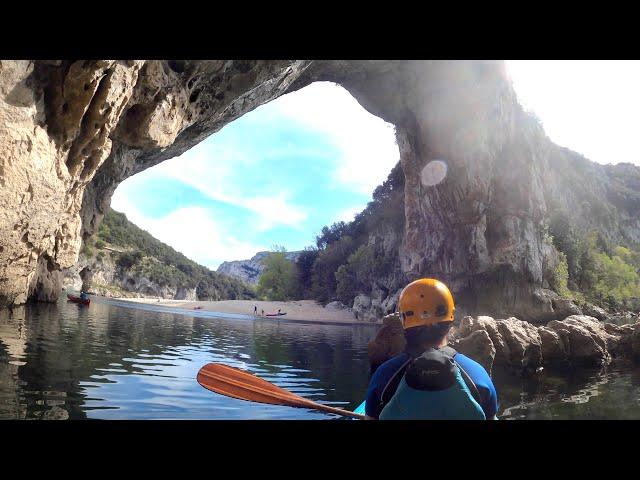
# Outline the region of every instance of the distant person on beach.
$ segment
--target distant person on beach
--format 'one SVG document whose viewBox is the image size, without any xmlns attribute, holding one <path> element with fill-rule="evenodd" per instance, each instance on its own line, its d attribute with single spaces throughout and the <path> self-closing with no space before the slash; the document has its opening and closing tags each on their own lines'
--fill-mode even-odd
<svg viewBox="0 0 640 480">
<path fill-rule="evenodd" d="M 254 315 L 257 315 L 257 306 L 254 306 Z"/>
<path fill-rule="evenodd" d="M 264 309 L 262 309 L 262 316 L 264 316 Z"/>
</svg>

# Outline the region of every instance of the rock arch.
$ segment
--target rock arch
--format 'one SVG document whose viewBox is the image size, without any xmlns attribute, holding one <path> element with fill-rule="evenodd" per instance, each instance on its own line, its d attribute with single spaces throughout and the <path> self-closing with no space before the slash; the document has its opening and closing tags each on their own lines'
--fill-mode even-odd
<svg viewBox="0 0 640 480">
<path fill-rule="evenodd" d="M 127 177 L 180 154 L 240 116 L 266 102 L 316 81 L 334 81 L 348 90 L 366 110 L 395 125 L 405 179 L 405 230 L 400 255 L 407 279 L 431 274 L 447 280 L 469 311 L 501 305 L 510 313 L 527 319 L 528 310 L 549 309 L 548 301 L 532 294 L 545 283 L 545 273 L 554 263 L 554 249 L 545 242 L 541 226 L 547 209 L 541 186 L 546 159 L 544 131 L 520 108 L 502 62 L 490 61 L 309 61 L 305 60 L 251 61 L 1 61 L 0 66 L 0 305 L 23 304 L 30 296 L 54 301 L 60 288 L 54 288 L 60 269 L 75 264 L 82 240 L 94 234 L 118 184 Z M 422 168 L 431 159 L 445 159 L 450 167 L 447 179 L 436 187 L 424 187 L 419 180 Z"/>
</svg>

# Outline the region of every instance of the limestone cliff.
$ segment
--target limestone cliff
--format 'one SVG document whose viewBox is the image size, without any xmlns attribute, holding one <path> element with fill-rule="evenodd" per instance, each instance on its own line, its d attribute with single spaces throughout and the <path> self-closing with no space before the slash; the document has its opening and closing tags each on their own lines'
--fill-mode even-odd
<svg viewBox="0 0 640 480">
<path fill-rule="evenodd" d="M 556 262 L 555 250 L 545 237 L 544 224 L 550 208 L 549 195 L 561 196 L 567 209 L 573 212 L 581 196 L 568 194 L 567 175 L 554 175 L 557 163 L 573 162 L 572 155 L 552 144 L 539 125 L 521 109 L 501 61 L 316 61 L 294 60 L 262 61 L 108 61 L 0 61 L 0 304 L 23 303 L 28 297 L 51 301 L 59 294 L 60 270 L 76 263 L 82 242 L 95 232 L 120 181 L 164 160 L 177 156 L 241 115 L 274 98 L 317 81 L 334 81 L 348 89 L 365 109 L 395 125 L 405 183 L 405 225 L 398 249 L 400 269 L 406 280 L 430 274 L 450 283 L 460 305 L 470 312 L 484 311 L 527 319 L 554 313 L 553 301 L 540 292 Z M 638 239 L 638 202 L 625 199 L 610 198 L 619 213 L 617 231 L 628 239 Z M 422 182 L 423 168 L 433 159 L 446 160 L 449 173 L 441 184 L 431 186 Z M 617 182 L 625 183 L 624 167 L 601 168 Z M 637 192 L 637 185 L 624 187 Z"/>
<path fill-rule="evenodd" d="M 73 267 L 63 270 L 63 287 L 71 290 L 80 291 L 87 278 L 87 272 L 90 272 L 91 280 L 87 289 L 89 293 L 108 297 L 145 298 L 158 298 L 197 301 L 198 299 L 196 287 L 185 284 L 174 285 L 166 282 L 161 282 L 132 270 L 123 269 L 118 266 L 114 257 L 108 249 L 100 250 L 100 257 L 86 255 L 81 253 L 77 262 Z"/>
<path fill-rule="evenodd" d="M 227 261 L 220 264 L 216 271 L 239 279 L 249 284 L 256 285 L 264 268 L 262 261 L 270 252 L 266 251 L 256 253 L 252 258 L 247 260 Z M 285 256 L 290 262 L 295 262 L 300 253 L 301 252 L 286 252 Z"/>
</svg>

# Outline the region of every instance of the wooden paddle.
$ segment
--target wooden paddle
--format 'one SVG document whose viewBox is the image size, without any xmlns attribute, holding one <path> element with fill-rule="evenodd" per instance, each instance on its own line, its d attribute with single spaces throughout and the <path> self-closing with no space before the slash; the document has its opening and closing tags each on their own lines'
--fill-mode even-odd
<svg viewBox="0 0 640 480">
<path fill-rule="evenodd" d="M 197 380 L 200 385 L 209 390 L 219 394 L 248 401 L 277 405 L 284 405 L 293 407 L 314 409 L 343 416 L 364 419 L 364 415 L 318 403 L 290 392 L 245 371 L 222 364 L 210 363 L 201 368 L 197 375 Z"/>
</svg>

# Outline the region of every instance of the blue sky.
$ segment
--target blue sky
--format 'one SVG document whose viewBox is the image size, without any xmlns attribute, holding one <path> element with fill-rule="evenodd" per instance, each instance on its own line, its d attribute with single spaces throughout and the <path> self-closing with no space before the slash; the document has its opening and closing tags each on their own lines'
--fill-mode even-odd
<svg viewBox="0 0 640 480">
<path fill-rule="evenodd" d="M 131 221 L 199 263 L 214 269 L 223 261 L 250 258 L 258 251 L 281 245 L 290 250 L 298 250 L 314 243 L 315 236 L 323 226 L 339 220 L 349 220 L 366 206 L 376 186 L 383 182 L 399 158 L 393 126 L 366 112 L 346 90 L 334 84 L 323 82 L 314 84 L 264 105 L 238 119 L 179 157 L 164 162 L 124 181 L 113 195 L 112 208 L 125 213 Z"/>
<path fill-rule="evenodd" d="M 126 214 L 130 220 L 195 261 L 214 269 L 223 261 L 245 259 L 276 244 L 295 251 L 313 243 L 315 236 L 323 226 L 339 220 L 349 220 L 367 204 L 375 187 L 383 182 L 399 158 L 393 126 L 366 112 L 348 92 L 335 84 L 320 82 L 279 98 L 244 115 L 187 152 L 126 180 L 116 189 L 111 207 Z M 637 113 L 640 109 L 640 61 L 507 61 L 507 68 L 520 102 L 540 118 L 548 135 L 554 142 L 572 149 L 599 163 L 631 162 L 640 165 L 640 152 L 637 141 Z"/>
</svg>

